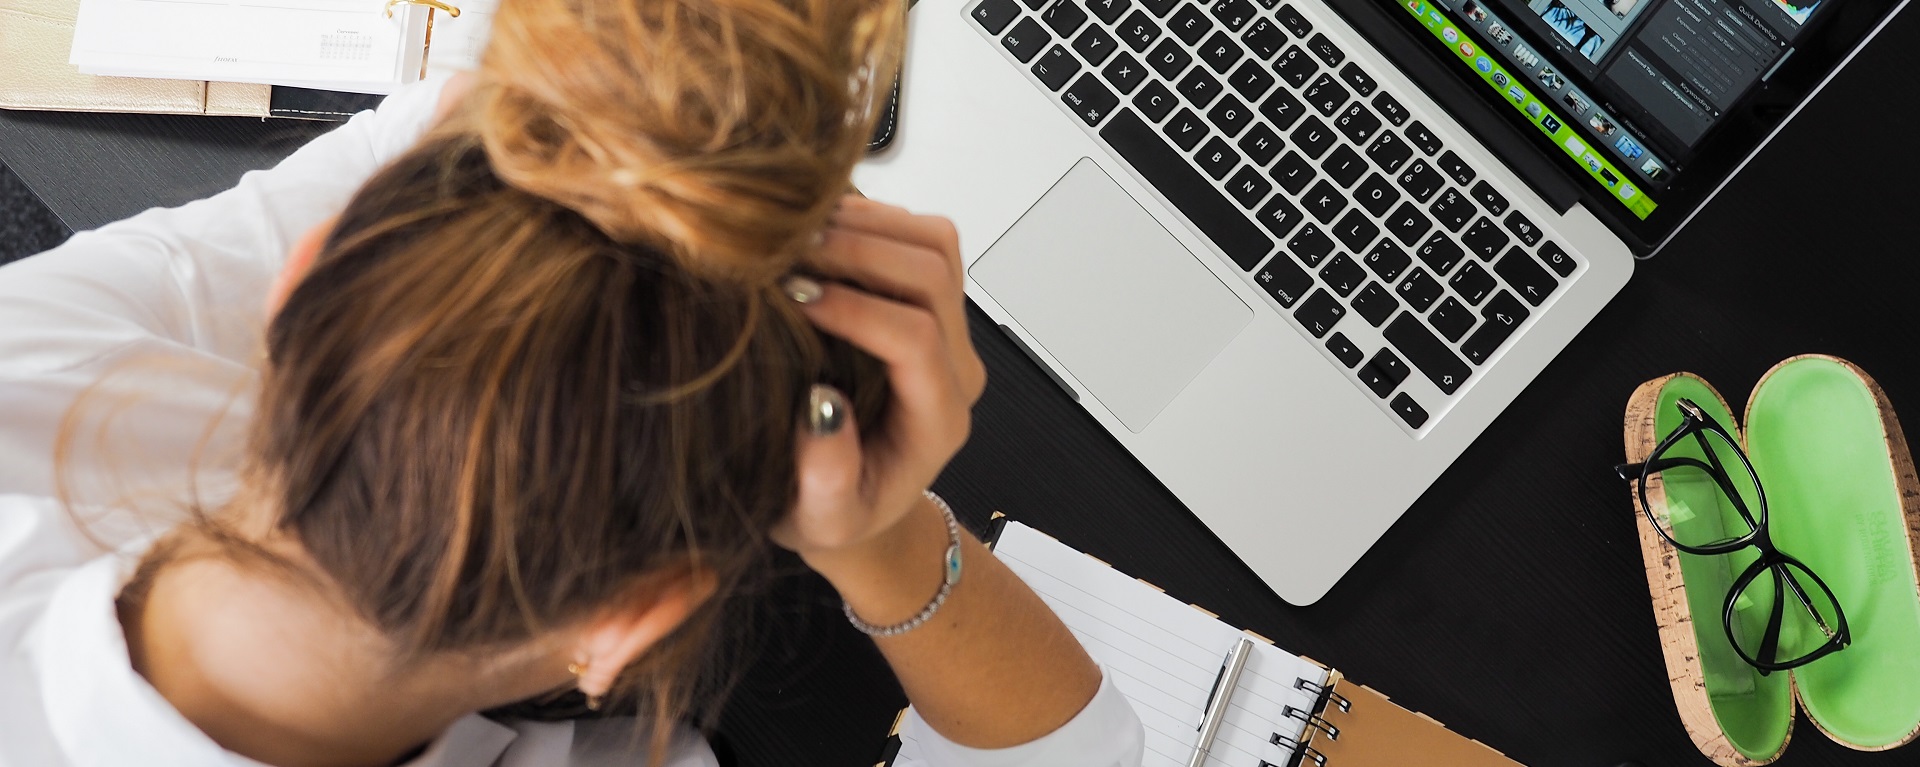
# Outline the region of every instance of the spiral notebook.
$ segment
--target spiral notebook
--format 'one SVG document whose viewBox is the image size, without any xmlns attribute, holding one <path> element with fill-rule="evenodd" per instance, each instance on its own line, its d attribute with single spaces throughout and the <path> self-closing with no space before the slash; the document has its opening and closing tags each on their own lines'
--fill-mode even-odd
<svg viewBox="0 0 1920 767">
<path fill-rule="evenodd" d="M 1486 745 L 1452 732 L 1432 719 L 1400 707 L 1381 694 L 1311 660 L 1288 653 L 1263 637 L 1231 627 L 1207 611 L 1180 601 L 1026 525 L 997 516 L 992 537 L 996 554 L 1052 607 L 1131 702 L 1145 727 L 1145 767 L 1186 767 L 1194 749 L 1202 719 L 1227 654 L 1243 635 L 1255 639 L 1205 763 L 1208 767 L 1380 767 L 1418 764 L 1430 767 L 1518 767 L 1516 763 Z M 878 764 L 917 764 L 918 744 L 898 733 L 898 721 Z"/>
</svg>

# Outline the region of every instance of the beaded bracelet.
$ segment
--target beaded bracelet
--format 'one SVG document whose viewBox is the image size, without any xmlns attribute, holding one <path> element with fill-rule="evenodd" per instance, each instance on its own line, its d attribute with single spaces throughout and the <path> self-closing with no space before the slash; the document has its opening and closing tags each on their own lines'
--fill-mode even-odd
<svg viewBox="0 0 1920 767">
<path fill-rule="evenodd" d="M 891 626 L 880 627 L 867 623 L 856 615 L 852 605 L 843 600 L 843 612 L 851 624 L 858 630 L 867 635 L 877 637 L 888 637 L 898 635 L 919 627 L 929 620 L 945 602 L 960 579 L 962 571 L 960 534 L 956 517 L 949 505 L 931 490 L 923 491 L 925 497 L 934 503 L 944 515 L 948 533 L 949 543 L 944 560 L 945 577 L 938 591 L 932 599 L 919 613 L 905 621 Z"/>
</svg>

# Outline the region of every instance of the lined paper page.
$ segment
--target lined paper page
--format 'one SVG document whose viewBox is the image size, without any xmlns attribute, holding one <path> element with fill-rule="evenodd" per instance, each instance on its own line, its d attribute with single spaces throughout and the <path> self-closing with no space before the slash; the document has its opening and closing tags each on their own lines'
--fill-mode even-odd
<svg viewBox="0 0 1920 767">
<path fill-rule="evenodd" d="M 1240 631 L 1023 524 L 1008 522 L 994 551 L 1054 609 L 1133 705 L 1146 729 L 1146 767 L 1183 767 L 1192 752 L 1209 693 L 1227 654 L 1242 635 Z M 1297 741 L 1304 722 L 1283 716 L 1285 705 L 1311 711 L 1316 696 L 1293 686 L 1299 677 L 1324 685 L 1327 671 L 1266 643 L 1257 640 L 1207 762 L 1210 767 L 1258 767 L 1262 760 L 1282 765 L 1292 752 L 1269 742 L 1274 734 Z M 914 744 L 906 742 L 900 752 L 903 757 L 915 756 Z"/>
</svg>

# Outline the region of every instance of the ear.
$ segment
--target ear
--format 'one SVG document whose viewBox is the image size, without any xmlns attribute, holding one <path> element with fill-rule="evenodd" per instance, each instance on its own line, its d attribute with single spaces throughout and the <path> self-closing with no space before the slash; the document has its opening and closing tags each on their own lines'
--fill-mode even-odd
<svg viewBox="0 0 1920 767">
<path fill-rule="evenodd" d="M 684 623 L 689 616 L 712 596 L 717 588 L 717 577 L 707 568 L 689 567 L 656 574 L 636 582 L 618 604 L 603 611 L 589 623 L 581 637 L 575 661 L 585 668 L 578 678 L 578 688 L 589 697 L 599 697 L 607 694 L 622 671 Z"/>
<path fill-rule="evenodd" d="M 310 269 L 321 248 L 334 229 L 338 218 L 329 218 L 303 234 L 295 243 L 290 251 L 283 267 L 271 287 L 266 306 L 267 315 L 271 317 L 277 314 L 293 290 Z"/>
</svg>

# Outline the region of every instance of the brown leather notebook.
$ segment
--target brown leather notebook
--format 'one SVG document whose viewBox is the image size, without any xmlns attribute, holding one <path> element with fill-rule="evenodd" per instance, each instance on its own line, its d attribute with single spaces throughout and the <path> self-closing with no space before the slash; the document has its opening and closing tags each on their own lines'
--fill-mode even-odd
<svg viewBox="0 0 1920 767">
<path fill-rule="evenodd" d="M 1305 731 L 1308 738 L 1298 746 L 1298 762 L 1339 767 L 1402 765 L 1423 765 L 1427 767 L 1519 767 L 1517 763 L 1482 743 L 1456 734 L 1435 720 L 1393 704 L 1386 695 L 1346 679 L 1335 670 L 1319 711 L 1313 714 Z"/>
</svg>

